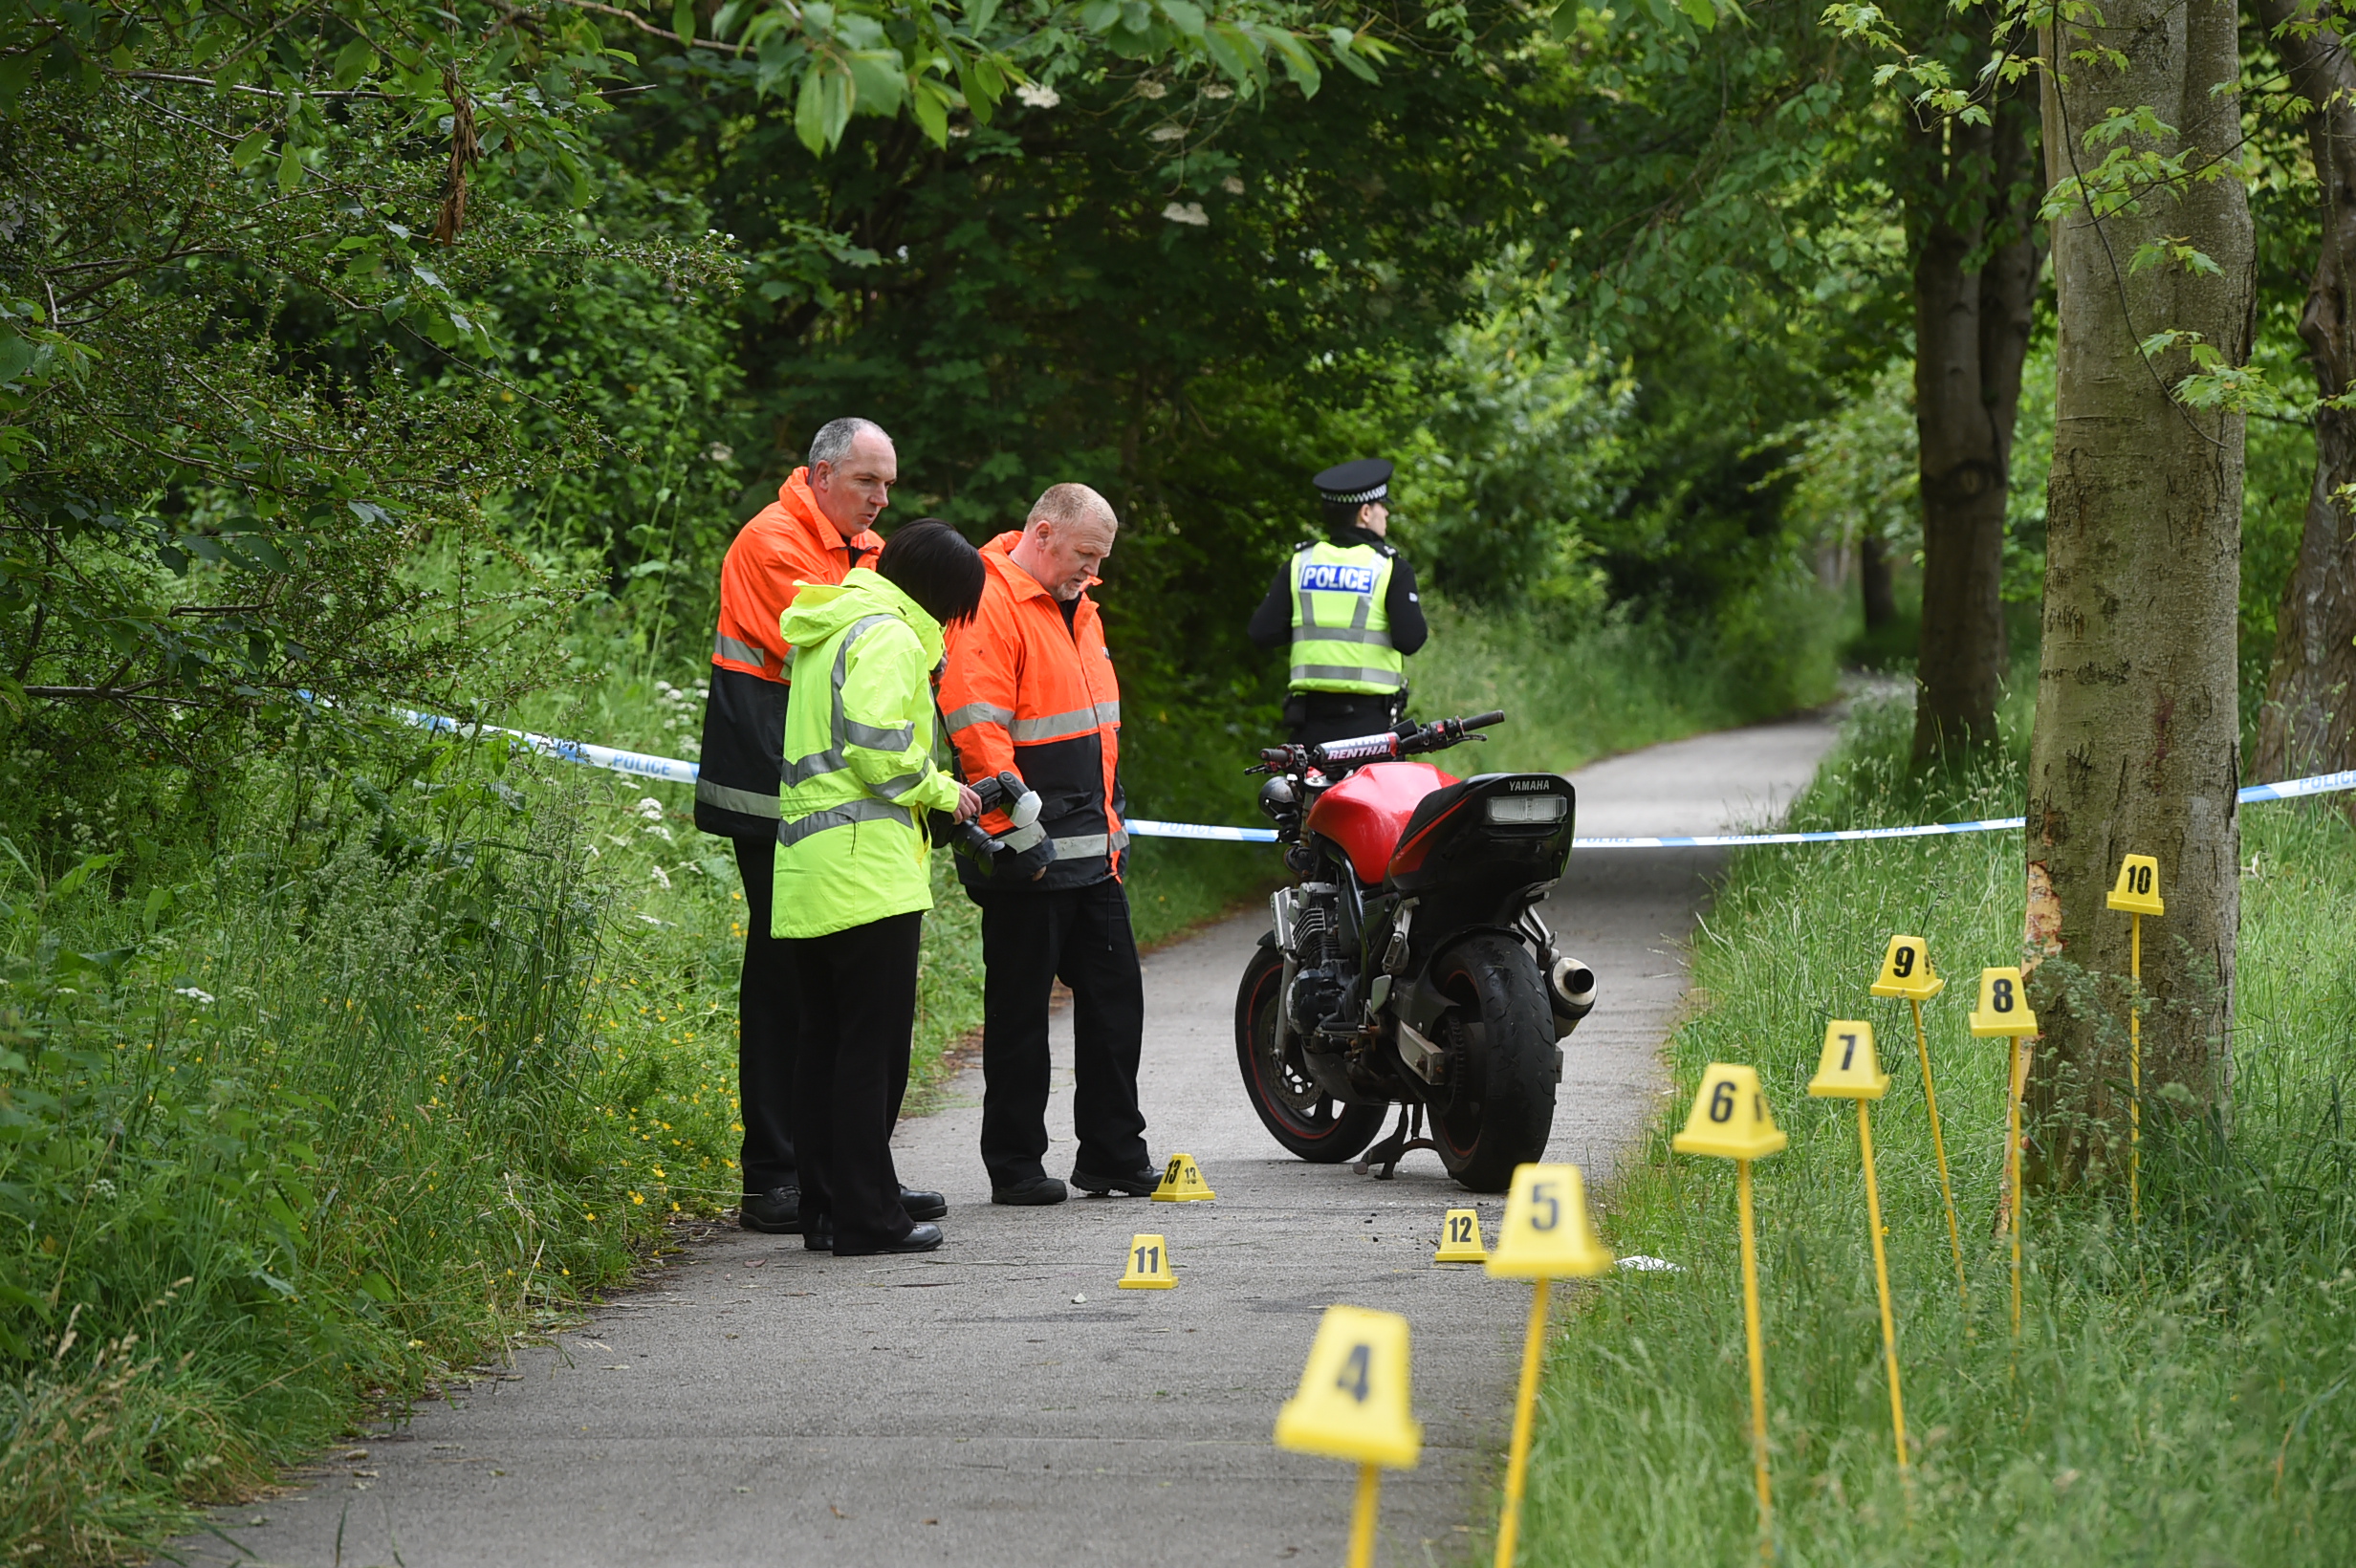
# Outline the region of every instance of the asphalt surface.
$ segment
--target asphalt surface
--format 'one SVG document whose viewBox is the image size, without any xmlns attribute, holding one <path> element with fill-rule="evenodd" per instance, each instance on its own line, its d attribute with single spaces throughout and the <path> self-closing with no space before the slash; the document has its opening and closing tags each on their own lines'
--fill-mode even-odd
<svg viewBox="0 0 2356 1568">
<path fill-rule="evenodd" d="M 992 1208 L 977 1153 L 979 1078 L 967 1074 L 933 1115 L 903 1123 L 895 1140 L 903 1180 L 949 1194 L 948 1245 L 925 1257 L 836 1260 L 785 1239 L 713 1228 L 657 1276 L 503 1374 L 418 1407 L 411 1420 L 325 1455 L 288 1493 L 215 1514 L 217 1534 L 178 1542 L 175 1559 L 207 1564 L 443 1565 L 835 1565 L 1117 1563 L 1122 1567 L 1341 1560 L 1353 1480 L 1344 1465 L 1276 1451 L 1269 1437 L 1326 1304 L 1342 1301 L 1404 1313 L 1412 1322 L 1414 1409 L 1426 1431 L 1421 1467 L 1385 1478 L 1379 1562 L 1466 1563 L 1488 1534 L 1528 1289 L 1429 1262 L 1446 1208 L 1475 1206 L 1493 1241 L 1500 1205 L 1454 1187 L 1431 1153 L 1411 1154 L 1391 1183 L 1291 1159 L 1260 1128 L 1239 1084 L 1231 1025 L 1236 981 L 1266 920 L 1254 913 L 1146 959 L 1147 1031 L 1141 1091 L 1155 1158 L 1193 1154 L 1218 1196 L 1211 1204 L 1084 1199 L 1039 1210 Z M 1668 1093 L 1657 1057 L 1686 986 L 1681 946 L 1722 861 L 1715 851 L 1610 851 L 1581 854 L 1545 912 L 1564 947 L 1598 970 L 1601 1004 L 1569 1041 L 1549 1158 L 1582 1164 L 1595 1190 Z M 1595 835 L 1706 833 L 1766 821 L 1807 777 L 1834 735 L 1822 715 L 1697 738 L 1617 758 L 1579 773 L 1579 830 Z M 1116 1290 L 1132 1233 L 1163 1232 L 1179 1283 L 1167 1292 Z M 1069 1165 L 1069 1011 L 1058 1016 L 1050 1170 Z"/>
</svg>

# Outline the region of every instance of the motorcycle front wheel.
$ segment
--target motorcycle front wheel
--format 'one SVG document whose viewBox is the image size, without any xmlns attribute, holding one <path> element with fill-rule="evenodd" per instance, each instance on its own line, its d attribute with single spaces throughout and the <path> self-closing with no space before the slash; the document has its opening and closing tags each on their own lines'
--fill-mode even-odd
<svg viewBox="0 0 2356 1568">
<path fill-rule="evenodd" d="M 1542 1159 L 1555 1109 L 1555 1034 L 1543 979 L 1526 947 L 1505 935 L 1483 931 L 1457 944 L 1435 963 L 1431 979 L 1453 1003 L 1441 1021 L 1449 1060 L 1448 1094 L 1432 1105 L 1433 1138 L 1448 1171 L 1460 1185 L 1475 1192 L 1500 1192 L 1509 1188 L 1516 1166 Z"/>
<path fill-rule="evenodd" d="M 1298 1036 L 1288 1037 L 1278 1049 L 1276 1023 L 1282 1001 L 1283 955 L 1274 947 L 1257 947 L 1239 987 L 1235 1015 L 1236 1051 L 1246 1092 L 1258 1118 L 1280 1144 L 1303 1160 L 1331 1164 L 1350 1160 L 1366 1147 L 1382 1125 L 1387 1106 L 1346 1103 L 1327 1096 L 1308 1071 Z"/>
</svg>

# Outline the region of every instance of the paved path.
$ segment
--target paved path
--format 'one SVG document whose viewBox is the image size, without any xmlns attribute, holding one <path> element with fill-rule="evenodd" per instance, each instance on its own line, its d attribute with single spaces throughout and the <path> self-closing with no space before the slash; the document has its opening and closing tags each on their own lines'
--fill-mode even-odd
<svg viewBox="0 0 2356 1568">
<path fill-rule="evenodd" d="M 1046 1209 L 993 1209 L 976 1153 L 979 1081 L 961 1078 L 936 1115 L 904 1123 L 896 1143 L 904 1179 L 949 1193 L 948 1246 L 924 1258 L 838 1260 L 801 1251 L 797 1240 L 720 1230 L 558 1343 L 522 1356 L 513 1376 L 423 1405 L 408 1425 L 330 1457 L 308 1491 L 218 1515 L 227 1536 L 181 1543 L 183 1559 L 212 1564 L 745 1568 L 749 1565 L 1188 1565 L 1340 1560 L 1351 1486 L 1344 1466 L 1275 1451 L 1269 1434 L 1325 1305 L 1340 1300 L 1406 1313 L 1413 1326 L 1414 1405 L 1428 1443 L 1420 1469 L 1385 1482 L 1382 1563 L 1462 1563 L 1480 1533 L 1506 1430 L 1526 1289 L 1429 1263 L 1444 1208 L 1470 1201 L 1428 1152 L 1411 1156 L 1391 1184 L 1285 1157 L 1255 1122 L 1237 1082 L 1231 1021 L 1236 979 L 1265 921 L 1232 920 L 1146 960 L 1148 1036 L 1141 1089 L 1155 1154 L 1193 1153 L 1219 1195 L 1211 1205 L 1087 1199 Z M 1664 1094 L 1656 1055 L 1686 983 L 1679 948 L 1719 861 L 1712 851 L 1616 851 L 1582 855 L 1545 912 L 1565 945 L 1599 971 L 1603 1002 L 1569 1042 L 1551 1154 L 1604 1176 Z M 1708 832 L 1761 819 L 1804 781 L 1833 736 L 1829 719 L 1810 718 L 1676 742 L 1580 773 L 1579 828 L 1596 834 Z M 1131 1232 L 1166 1232 L 1180 1286 L 1151 1294 L 1113 1289 Z M 1069 1133 L 1068 1068 L 1060 1069 L 1050 1130 Z M 1068 1063 L 1068 1021 L 1058 1023 L 1058 1063 Z M 1481 1200 L 1491 1236 L 1499 1204 Z"/>
</svg>

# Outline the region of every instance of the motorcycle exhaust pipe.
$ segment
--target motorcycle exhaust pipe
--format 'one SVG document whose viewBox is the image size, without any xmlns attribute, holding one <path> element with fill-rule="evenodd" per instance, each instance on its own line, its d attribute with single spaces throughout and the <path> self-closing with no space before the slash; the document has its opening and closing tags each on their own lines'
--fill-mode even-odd
<svg viewBox="0 0 2356 1568">
<path fill-rule="evenodd" d="M 1546 987 L 1551 1010 L 1554 1014 L 1558 1039 L 1567 1036 L 1594 1009 L 1597 1001 L 1597 977 L 1590 968 L 1575 958 L 1559 956 L 1546 970 Z"/>
</svg>

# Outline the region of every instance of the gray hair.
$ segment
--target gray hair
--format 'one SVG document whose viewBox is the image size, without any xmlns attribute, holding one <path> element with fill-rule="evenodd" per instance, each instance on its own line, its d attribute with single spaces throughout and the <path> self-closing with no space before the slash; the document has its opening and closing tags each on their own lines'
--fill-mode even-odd
<svg viewBox="0 0 2356 1568">
<path fill-rule="evenodd" d="M 1044 520 L 1059 529 L 1075 528 L 1089 522 L 1100 522 L 1108 530 L 1117 532 L 1119 524 L 1115 511 L 1102 496 L 1088 486 L 1076 483 L 1060 483 L 1044 491 L 1029 512 L 1025 526 Z"/>
<path fill-rule="evenodd" d="M 862 418 L 846 417 L 831 421 L 819 428 L 813 438 L 808 449 L 807 465 L 812 470 L 822 464 L 839 465 L 860 435 L 872 433 L 889 443 L 888 434 L 873 422 Z"/>
</svg>

